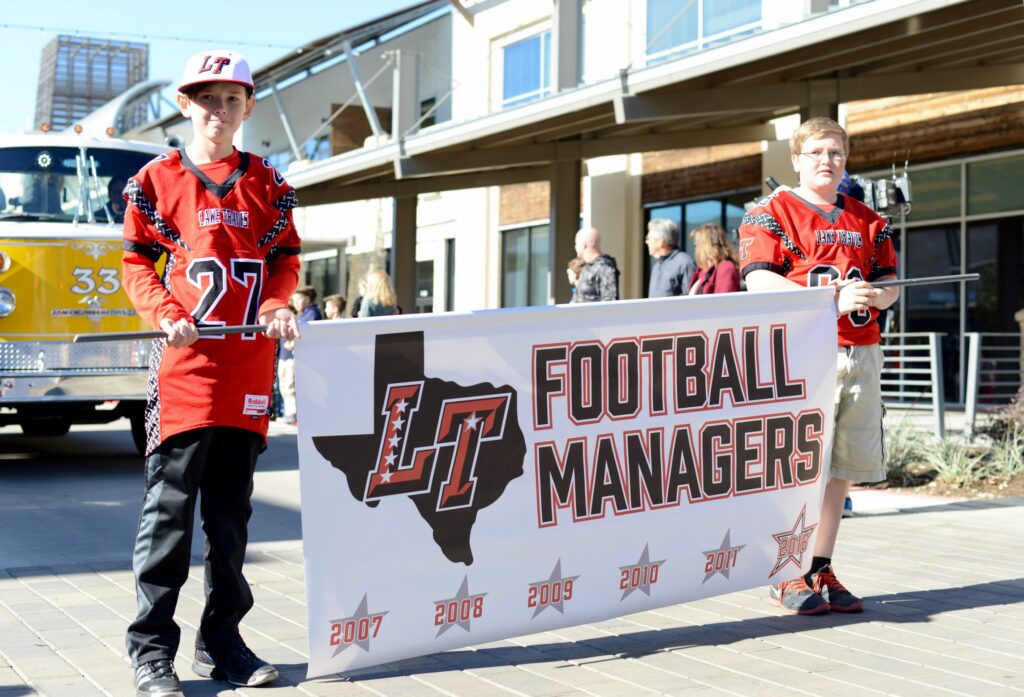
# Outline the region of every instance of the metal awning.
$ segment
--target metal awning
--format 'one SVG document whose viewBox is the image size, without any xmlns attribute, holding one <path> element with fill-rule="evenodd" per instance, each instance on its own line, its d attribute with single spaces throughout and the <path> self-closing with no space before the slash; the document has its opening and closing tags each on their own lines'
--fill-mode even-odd
<svg viewBox="0 0 1024 697">
<path fill-rule="evenodd" d="M 822 14 L 803 21 L 644 68 L 625 71 L 617 78 L 572 89 L 530 104 L 458 123 L 448 122 L 381 146 L 364 148 L 318 162 L 288 175 L 305 205 L 549 179 L 552 164 L 607 155 L 775 139 L 771 119 L 841 102 L 903 95 L 1024 84 L 1024 4 L 1019 0 L 875 0 Z"/>
</svg>

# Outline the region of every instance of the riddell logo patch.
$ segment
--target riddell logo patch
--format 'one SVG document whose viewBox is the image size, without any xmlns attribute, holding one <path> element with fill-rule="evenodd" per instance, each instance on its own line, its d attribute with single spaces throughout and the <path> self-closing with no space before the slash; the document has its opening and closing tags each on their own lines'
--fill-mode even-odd
<svg viewBox="0 0 1024 697">
<path fill-rule="evenodd" d="M 514 388 L 483 383 L 467 386 L 424 375 L 423 332 L 377 335 L 374 362 L 374 432 L 365 434 L 313 437 L 313 442 L 320 454 L 345 475 L 352 497 L 372 508 L 388 497 L 408 496 L 432 530 L 435 541 L 449 560 L 469 565 L 474 561 L 469 537 L 479 511 L 496 502 L 513 479 L 522 476 L 526 442 L 517 421 L 517 394 Z"/>
<path fill-rule="evenodd" d="M 244 400 L 243 414 L 250 416 L 261 416 L 267 414 L 269 409 L 270 400 L 268 395 L 258 395 L 246 394 Z"/>
</svg>

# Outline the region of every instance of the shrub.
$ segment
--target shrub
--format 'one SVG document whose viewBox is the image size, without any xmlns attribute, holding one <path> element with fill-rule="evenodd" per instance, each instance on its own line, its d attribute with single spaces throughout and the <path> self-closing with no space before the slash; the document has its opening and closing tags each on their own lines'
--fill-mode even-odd
<svg viewBox="0 0 1024 697">
<path fill-rule="evenodd" d="M 989 452 L 987 469 L 990 477 L 1008 478 L 1018 475 L 1024 475 L 1024 425 L 1020 425 L 1010 422 L 1001 439 L 994 441 Z"/>
<path fill-rule="evenodd" d="M 936 481 L 950 486 L 961 487 L 977 483 L 986 477 L 989 473 L 986 465 L 984 452 L 979 452 L 974 448 L 954 441 L 950 439 L 942 439 L 925 452 L 925 459 L 934 471 Z"/>
<path fill-rule="evenodd" d="M 995 412 L 993 417 L 987 425 L 979 430 L 980 434 L 989 436 L 994 441 L 1002 441 L 1009 432 L 1015 428 L 1024 430 L 1024 386 L 1022 386 L 1010 403 Z"/>
<path fill-rule="evenodd" d="M 925 458 L 927 446 L 921 433 L 905 422 L 901 422 L 894 428 L 888 430 L 886 434 L 886 462 L 889 479 L 904 486 L 913 483 L 922 466 L 927 464 Z"/>
</svg>

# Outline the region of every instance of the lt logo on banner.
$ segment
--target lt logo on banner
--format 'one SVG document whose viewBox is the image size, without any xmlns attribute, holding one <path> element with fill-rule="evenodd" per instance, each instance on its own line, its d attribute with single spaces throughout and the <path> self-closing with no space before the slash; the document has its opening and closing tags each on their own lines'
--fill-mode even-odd
<svg viewBox="0 0 1024 697">
<path fill-rule="evenodd" d="M 408 496 L 432 530 L 435 541 L 449 561 L 473 564 L 470 536 L 478 511 L 496 502 L 512 480 L 522 475 L 526 449 L 524 437 L 516 419 L 517 391 L 509 385 L 497 387 L 487 383 L 465 386 L 424 375 L 423 332 L 377 335 L 374 362 L 374 403 L 375 425 L 373 433 L 344 436 L 324 436 L 312 438 L 318 451 L 345 475 L 353 498 L 375 508 L 383 497 Z"/>
</svg>

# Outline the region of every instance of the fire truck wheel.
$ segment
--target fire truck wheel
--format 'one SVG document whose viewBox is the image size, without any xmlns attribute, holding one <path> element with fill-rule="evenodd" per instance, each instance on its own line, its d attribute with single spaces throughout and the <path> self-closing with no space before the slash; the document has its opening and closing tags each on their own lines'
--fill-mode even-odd
<svg viewBox="0 0 1024 697">
<path fill-rule="evenodd" d="M 71 425 L 70 421 L 65 419 L 49 419 L 47 420 L 38 420 L 23 422 L 20 424 L 23 435 L 36 437 L 45 436 L 58 436 L 66 434 L 69 430 Z"/>
</svg>

